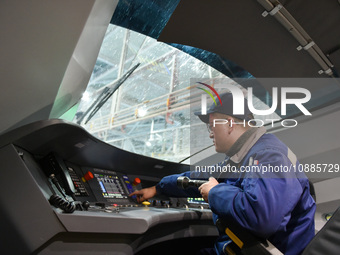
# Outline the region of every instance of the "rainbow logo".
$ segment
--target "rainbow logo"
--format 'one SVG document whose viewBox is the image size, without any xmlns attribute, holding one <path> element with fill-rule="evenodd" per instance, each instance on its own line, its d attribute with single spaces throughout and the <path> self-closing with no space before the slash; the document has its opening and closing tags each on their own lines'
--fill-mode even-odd
<svg viewBox="0 0 340 255">
<path fill-rule="evenodd" d="M 222 102 L 220 97 L 216 90 L 211 86 L 207 84 L 200 82 L 196 82 L 198 83 L 205 86 L 210 89 L 210 90 L 214 92 L 214 93 L 217 97 L 218 98 L 221 105 L 222 105 Z M 197 87 L 197 88 L 202 90 L 206 92 L 213 100 L 215 104 L 216 106 L 217 104 L 217 103 L 213 95 L 209 90 L 199 87 Z"/>
</svg>

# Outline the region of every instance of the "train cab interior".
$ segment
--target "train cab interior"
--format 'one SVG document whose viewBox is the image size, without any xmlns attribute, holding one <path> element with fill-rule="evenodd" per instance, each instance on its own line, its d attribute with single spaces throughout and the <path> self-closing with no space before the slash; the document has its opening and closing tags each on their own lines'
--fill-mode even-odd
<svg viewBox="0 0 340 255">
<path fill-rule="evenodd" d="M 131 192 L 156 185 L 165 176 L 192 171 L 199 165 L 211 166 L 224 160 L 225 154 L 217 153 L 205 125 L 193 112 L 203 109 L 203 100 L 212 104 L 227 83 L 229 90 L 239 92 L 252 103 L 256 127 L 265 127 L 267 132 L 275 135 L 294 152 L 302 167 L 296 170 L 302 172 L 309 178 L 310 191 L 316 203 L 315 224 L 315 237 L 302 254 L 338 254 L 340 247 L 340 134 L 340 0 L 244 0 L 240 1 L 224 0 L 133 0 L 1 0 L 0 5 L 0 118 L 0 254 L 194 254 L 202 248 L 213 247 L 219 233 L 213 221 L 209 204 L 201 197 L 175 197 L 159 195 L 139 204 Z M 282 254 L 279 250 L 236 225 L 231 230 L 238 253 L 228 250 L 228 254 Z"/>
</svg>

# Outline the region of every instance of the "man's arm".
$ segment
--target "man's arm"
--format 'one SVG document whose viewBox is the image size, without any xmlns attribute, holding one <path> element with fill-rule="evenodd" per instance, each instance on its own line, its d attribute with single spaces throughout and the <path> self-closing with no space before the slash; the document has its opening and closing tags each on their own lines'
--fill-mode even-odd
<svg viewBox="0 0 340 255">
<path fill-rule="evenodd" d="M 147 188 L 140 190 L 134 192 L 129 195 L 130 196 L 136 195 L 137 199 L 137 202 L 141 202 L 151 198 L 155 196 L 157 194 L 162 194 L 171 197 L 201 197 L 201 196 L 197 188 L 193 187 L 184 190 L 177 187 L 177 178 L 181 176 L 186 176 L 190 178 L 191 172 L 189 171 L 181 174 L 177 174 L 164 177 L 157 185 Z"/>
</svg>

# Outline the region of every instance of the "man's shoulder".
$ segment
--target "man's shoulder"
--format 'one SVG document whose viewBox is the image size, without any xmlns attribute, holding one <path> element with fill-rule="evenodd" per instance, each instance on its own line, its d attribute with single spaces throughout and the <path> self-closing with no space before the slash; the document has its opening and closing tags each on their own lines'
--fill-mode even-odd
<svg viewBox="0 0 340 255">
<path fill-rule="evenodd" d="M 257 150 L 255 151 L 264 150 L 276 150 L 280 151 L 285 154 L 287 152 L 288 148 L 281 140 L 274 135 L 269 133 L 264 133 L 260 138 L 254 145 L 251 150 L 252 151 Z"/>
</svg>

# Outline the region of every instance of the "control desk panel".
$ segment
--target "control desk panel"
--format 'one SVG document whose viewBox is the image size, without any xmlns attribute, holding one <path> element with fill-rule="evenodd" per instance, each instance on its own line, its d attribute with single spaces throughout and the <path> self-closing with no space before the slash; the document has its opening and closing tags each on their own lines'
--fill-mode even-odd
<svg viewBox="0 0 340 255">
<path fill-rule="evenodd" d="M 101 202 L 109 204 L 126 205 L 134 204 L 136 202 L 131 198 L 129 196 L 129 194 L 136 190 L 137 186 L 132 183 L 127 175 L 122 173 L 109 170 L 94 168 L 88 168 L 84 167 L 82 168 L 74 166 L 68 166 L 67 168 L 71 178 L 76 190 L 75 195 L 76 198 L 82 201 L 85 199 L 91 202 Z"/>
<path fill-rule="evenodd" d="M 209 205 L 204 202 L 202 198 L 173 198 L 163 197 L 160 199 L 157 197 L 138 205 L 135 195 L 131 196 L 129 195 L 136 190 L 144 188 L 156 184 L 156 182 L 150 183 L 143 187 L 139 178 L 117 171 L 92 167 L 84 167 L 65 161 L 57 153 L 51 153 L 40 160 L 41 167 L 47 178 L 50 183 L 51 190 L 55 195 L 50 198 L 50 203 L 56 207 L 61 209 L 65 212 L 71 213 L 75 210 L 89 210 L 110 208 L 135 207 L 142 207 L 142 206 L 174 208 L 182 207 L 185 208 L 197 208 L 206 209 Z"/>
<path fill-rule="evenodd" d="M 138 177 L 133 176 L 117 171 L 92 167 L 84 167 L 65 161 L 57 153 L 51 153 L 40 160 L 41 169 L 50 183 L 50 188 L 54 194 L 49 200 L 52 205 L 68 213 L 72 213 L 76 210 L 85 211 L 96 211 L 114 210 L 119 212 L 119 208 L 143 207 L 174 208 L 208 208 L 208 204 L 203 201 L 190 198 L 177 198 L 159 197 L 153 198 L 141 204 L 137 203 L 136 195 L 130 196 L 133 191 L 157 184 L 149 181 L 143 188 L 141 181 Z"/>
<path fill-rule="evenodd" d="M 54 196 L 50 198 L 50 203 L 66 212 L 71 213 L 75 210 L 87 211 L 88 209 L 112 207 L 138 207 L 135 196 L 130 197 L 129 195 L 136 190 L 141 188 L 140 179 L 136 177 L 132 182 L 127 174 L 111 170 L 79 166 L 65 161 L 55 153 L 51 153 L 40 161 L 42 169 L 50 183 L 50 186 Z M 68 208 L 74 203 L 73 209 Z"/>
</svg>

